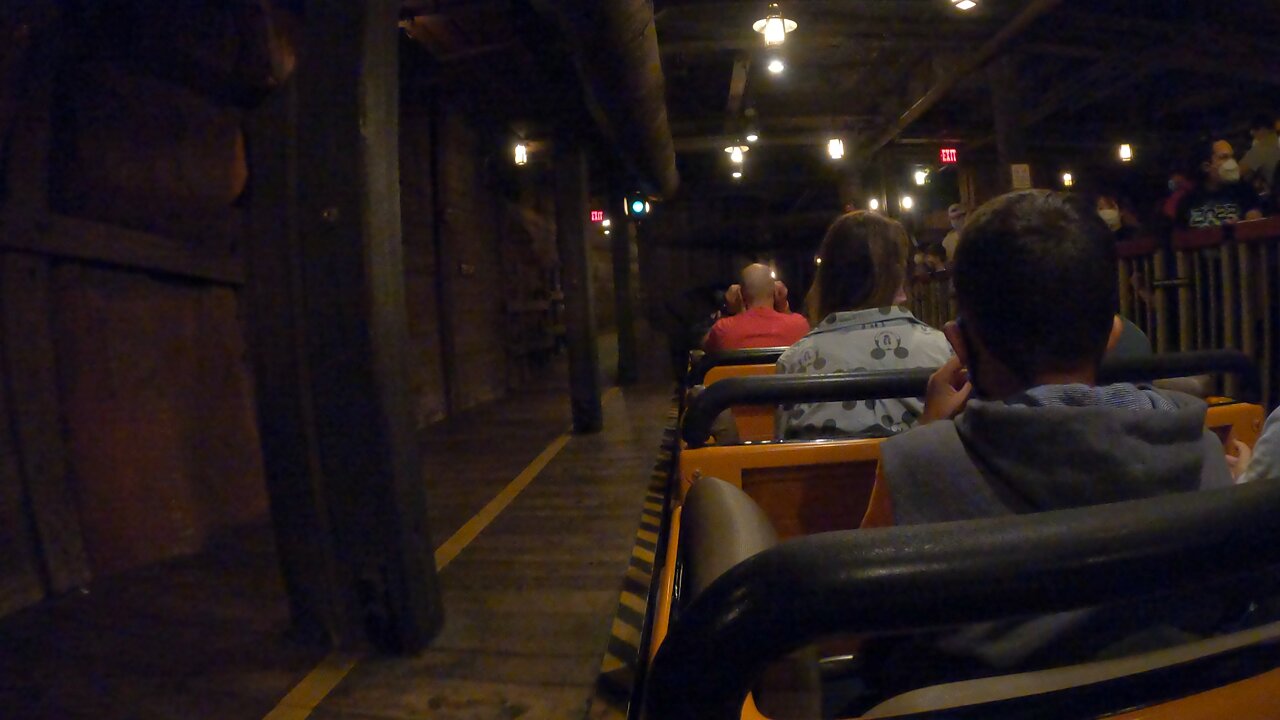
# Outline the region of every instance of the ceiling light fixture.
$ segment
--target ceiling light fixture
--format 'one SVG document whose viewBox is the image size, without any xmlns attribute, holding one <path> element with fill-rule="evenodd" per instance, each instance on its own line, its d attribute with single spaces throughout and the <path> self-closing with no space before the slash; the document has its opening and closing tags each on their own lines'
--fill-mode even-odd
<svg viewBox="0 0 1280 720">
<path fill-rule="evenodd" d="M 1074 180 L 1072 172 L 1064 172 L 1062 175 L 1062 183 L 1064 187 L 1072 187 L 1074 184 Z"/>
<path fill-rule="evenodd" d="M 902 209 L 908 211 L 912 209 L 914 205 L 914 199 L 910 196 L 903 196 L 901 199 L 901 205 Z"/>
<path fill-rule="evenodd" d="M 752 143 L 756 142 L 759 138 L 758 133 L 754 132 L 748 132 L 745 138 L 748 143 Z"/>
<path fill-rule="evenodd" d="M 611 220 L 606 218 L 601 223 L 602 227 L 607 228 L 611 227 Z"/>
<path fill-rule="evenodd" d="M 843 158 L 844 154 L 844 145 L 842 140 L 838 138 L 831 138 L 828 143 L 828 153 L 833 160 L 838 160 Z"/>
<path fill-rule="evenodd" d="M 869 200 L 868 206 L 871 211 L 878 211 L 880 207 L 880 203 L 877 198 L 873 198 Z"/>
<path fill-rule="evenodd" d="M 740 171 L 734 171 L 731 176 L 735 179 L 740 179 L 743 175 L 744 174 Z"/>
<path fill-rule="evenodd" d="M 785 66 L 781 59 L 774 58 L 769 61 L 767 67 L 768 71 L 773 74 L 780 74 L 785 71 Z"/>
<path fill-rule="evenodd" d="M 1131 162 L 1133 158 L 1133 150 L 1130 144 L 1126 143 L 1120 145 L 1118 151 L 1119 157 L 1122 162 Z"/>
<path fill-rule="evenodd" d="M 925 185 L 928 179 L 928 172 L 924 170 L 917 170 L 914 174 L 914 180 L 916 185 L 921 186 Z"/>
<path fill-rule="evenodd" d="M 740 144 L 725 147 L 725 152 L 729 154 L 731 162 L 735 164 L 742 164 L 744 160 L 744 153 L 750 149 L 748 146 Z"/>
<path fill-rule="evenodd" d="M 952 5 L 957 9 L 962 11 L 966 11 L 974 8 L 978 3 L 974 0 L 951 0 Z"/>
<path fill-rule="evenodd" d="M 514 147 L 514 163 L 519 166 L 526 165 L 528 160 L 528 150 L 526 145 L 522 143 L 517 143 Z"/>
<path fill-rule="evenodd" d="M 757 32 L 763 35 L 766 46 L 772 47 L 785 43 L 787 33 L 794 31 L 798 27 L 796 22 L 783 16 L 778 3 L 770 3 L 765 17 L 755 22 L 752 27 Z"/>
</svg>

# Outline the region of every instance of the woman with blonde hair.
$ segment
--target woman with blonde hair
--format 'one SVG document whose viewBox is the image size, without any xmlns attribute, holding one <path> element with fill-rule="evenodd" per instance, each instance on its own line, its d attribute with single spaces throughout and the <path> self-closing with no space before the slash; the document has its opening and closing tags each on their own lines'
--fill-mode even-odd
<svg viewBox="0 0 1280 720">
<path fill-rule="evenodd" d="M 871 212 L 856 211 L 838 218 L 829 228 L 818 252 L 821 260 L 805 303 L 813 329 L 779 358 L 777 373 L 814 375 L 847 372 L 940 367 L 953 353 L 943 333 L 918 320 L 904 305 L 909 239 L 899 222 Z M 921 398 L 901 398 L 860 402 L 797 404 L 780 407 L 777 424 L 779 438 L 852 437 L 884 437 L 912 428 L 924 408 Z"/>
</svg>

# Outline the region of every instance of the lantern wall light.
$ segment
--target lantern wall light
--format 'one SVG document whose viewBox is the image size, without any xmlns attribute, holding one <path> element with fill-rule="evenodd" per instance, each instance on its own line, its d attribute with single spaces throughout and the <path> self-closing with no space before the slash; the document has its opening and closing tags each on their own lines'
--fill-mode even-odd
<svg viewBox="0 0 1280 720">
<path fill-rule="evenodd" d="M 828 153 L 833 160 L 838 160 L 843 158 L 844 154 L 844 145 L 842 140 L 838 138 L 831 138 L 828 143 Z"/>
<path fill-rule="evenodd" d="M 514 163 L 519 166 L 526 165 L 528 160 L 528 149 L 526 145 L 522 143 L 517 143 L 514 147 Z"/>
<path fill-rule="evenodd" d="M 1130 144 L 1126 143 L 1120 145 L 1118 150 L 1119 158 L 1122 162 L 1131 162 L 1133 158 L 1133 150 Z"/>
</svg>

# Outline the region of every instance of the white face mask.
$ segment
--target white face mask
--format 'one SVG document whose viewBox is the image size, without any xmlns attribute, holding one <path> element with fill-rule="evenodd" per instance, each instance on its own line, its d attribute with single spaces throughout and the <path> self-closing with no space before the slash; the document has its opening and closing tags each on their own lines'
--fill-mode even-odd
<svg viewBox="0 0 1280 720">
<path fill-rule="evenodd" d="M 1241 176 L 1239 165 L 1235 159 L 1230 159 L 1225 161 L 1219 166 L 1218 173 L 1221 180 L 1227 183 L 1234 183 L 1239 181 Z"/>
<path fill-rule="evenodd" d="M 1106 224 L 1112 231 L 1118 230 L 1121 226 L 1121 218 L 1119 210 L 1114 208 L 1098 209 L 1098 214 Z"/>
</svg>

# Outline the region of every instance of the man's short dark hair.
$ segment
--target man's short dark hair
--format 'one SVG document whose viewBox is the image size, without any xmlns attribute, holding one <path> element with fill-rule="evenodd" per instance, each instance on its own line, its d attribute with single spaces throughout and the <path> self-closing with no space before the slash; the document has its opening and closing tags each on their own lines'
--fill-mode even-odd
<svg viewBox="0 0 1280 720">
<path fill-rule="evenodd" d="M 990 201 L 973 213 L 961 234 L 956 257 L 955 284 L 961 317 L 967 332 L 976 334 L 989 351 L 1025 382 L 1031 382 L 1038 372 L 1076 369 L 1083 363 L 1099 363 L 1104 354 L 1118 303 L 1117 259 L 1113 236 L 1094 210 L 1078 197 L 1042 190 L 1010 193 Z"/>
</svg>

